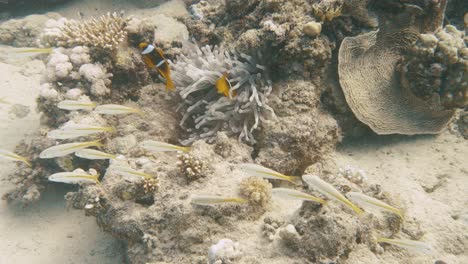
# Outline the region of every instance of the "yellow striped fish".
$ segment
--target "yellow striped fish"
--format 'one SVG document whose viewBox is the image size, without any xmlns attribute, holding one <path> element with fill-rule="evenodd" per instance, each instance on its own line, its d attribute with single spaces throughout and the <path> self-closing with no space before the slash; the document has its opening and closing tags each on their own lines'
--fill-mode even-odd
<svg viewBox="0 0 468 264">
<path fill-rule="evenodd" d="M 47 149 L 43 151 L 39 154 L 39 157 L 43 159 L 50 158 L 52 158 L 64 156 L 75 152 L 78 150 L 94 146 L 97 147 L 103 146 L 99 139 L 95 141 L 85 142 L 68 143 L 54 146 Z"/>
</svg>

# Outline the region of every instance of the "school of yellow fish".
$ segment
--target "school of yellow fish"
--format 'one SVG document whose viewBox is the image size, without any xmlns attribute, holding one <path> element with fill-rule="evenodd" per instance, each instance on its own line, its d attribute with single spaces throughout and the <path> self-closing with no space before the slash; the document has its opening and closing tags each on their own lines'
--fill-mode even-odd
<svg viewBox="0 0 468 264">
<path fill-rule="evenodd" d="M 358 192 L 349 192 L 344 195 L 330 184 L 313 175 L 306 175 L 299 177 L 285 175 L 265 167 L 255 164 L 241 164 L 237 166 L 250 176 L 253 176 L 289 182 L 295 186 L 301 185 L 303 181 L 312 189 L 329 199 L 342 204 L 360 215 L 364 212 L 361 208 L 366 210 L 375 209 L 393 213 L 403 219 L 403 214 L 400 210 L 377 199 Z M 89 147 L 102 147 L 100 140 L 82 142 L 66 143 L 53 146 L 42 151 L 38 157 L 45 159 L 61 157 L 72 153 L 81 158 L 93 160 L 106 159 L 113 160 L 117 159 L 118 155 L 103 152 Z M 57 104 L 58 108 L 71 111 L 94 111 L 99 114 L 106 115 L 143 114 L 143 111 L 128 106 L 111 104 L 101 105 L 87 101 L 65 100 Z M 152 45 L 147 43 L 140 43 L 139 47 L 145 64 L 151 69 L 156 68 L 157 72 L 166 80 L 166 90 L 174 90 L 175 86 L 171 78 L 169 62 L 165 58 L 161 49 L 156 48 Z M 88 136 L 100 133 L 112 133 L 116 130 L 112 127 L 105 127 L 82 124 L 71 124 L 49 132 L 46 137 L 59 140 L 63 140 Z M 73 184 L 100 184 L 99 174 L 93 175 L 78 169 L 72 172 L 57 172 L 48 177 L 49 181 Z M 273 196 L 283 199 L 291 199 L 315 202 L 325 206 L 329 203 L 326 200 L 295 189 L 285 188 L 274 188 L 272 192 Z M 230 197 L 207 195 L 192 195 L 191 204 L 204 206 L 225 203 L 233 203 L 246 204 L 248 200 L 238 197 Z M 386 243 L 427 254 L 432 253 L 432 246 L 422 242 L 413 240 L 382 238 L 376 240 L 380 243 Z M 140 147 L 152 152 L 167 152 L 171 151 L 184 152 L 189 152 L 190 148 L 170 144 L 163 142 L 149 140 L 141 142 Z M 136 177 L 153 179 L 153 176 L 136 170 L 127 165 L 117 165 L 111 167 L 112 171 L 124 177 Z M 214 86 L 219 94 L 231 98 L 236 95 L 231 89 L 228 73 L 223 73 L 216 82 Z M 43 49 L 20 49 L 13 51 L 14 56 L 27 56 L 52 52 L 53 48 Z M 26 158 L 7 150 L 0 149 L 0 157 L 8 160 L 19 161 L 31 166 L 30 162 Z M 8 104 L 7 100 L 0 98 L 0 104 Z"/>
</svg>

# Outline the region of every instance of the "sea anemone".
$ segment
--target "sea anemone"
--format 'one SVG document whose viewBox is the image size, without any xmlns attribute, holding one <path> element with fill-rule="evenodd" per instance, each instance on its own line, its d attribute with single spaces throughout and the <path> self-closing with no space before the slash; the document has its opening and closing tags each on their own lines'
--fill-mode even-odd
<svg viewBox="0 0 468 264">
<path fill-rule="evenodd" d="M 244 141 L 252 144 L 256 142 L 253 133 L 259 126 L 261 122 L 267 119 L 267 114 L 274 116 L 274 111 L 267 104 L 267 98 L 271 91 L 272 86 L 265 67 L 257 64 L 256 58 L 245 54 L 234 54 L 216 46 L 215 47 L 205 46 L 201 48 L 194 44 L 189 43 L 184 46 L 186 55 L 179 56 L 173 66 L 173 78 L 179 94 L 184 101 L 180 108 L 183 115 L 180 125 L 189 133 L 188 138 L 181 143 L 187 145 L 199 139 L 205 139 L 211 144 L 218 131 L 225 131 L 230 135 L 238 135 L 239 141 Z M 229 88 L 228 94 L 221 94 L 215 84 L 225 75 Z"/>
</svg>

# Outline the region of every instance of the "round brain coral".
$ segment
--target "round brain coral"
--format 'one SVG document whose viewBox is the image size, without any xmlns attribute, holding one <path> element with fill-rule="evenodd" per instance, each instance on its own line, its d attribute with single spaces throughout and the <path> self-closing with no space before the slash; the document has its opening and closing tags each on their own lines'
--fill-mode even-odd
<svg viewBox="0 0 468 264">
<path fill-rule="evenodd" d="M 267 181 L 261 178 L 255 177 L 250 177 L 242 180 L 240 184 L 240 193 L 247 198 L 250 204 L 256 206 L 264 207 L 268 204 L 271 199 L 271 195 L 272 185 Z"/>
</svg>

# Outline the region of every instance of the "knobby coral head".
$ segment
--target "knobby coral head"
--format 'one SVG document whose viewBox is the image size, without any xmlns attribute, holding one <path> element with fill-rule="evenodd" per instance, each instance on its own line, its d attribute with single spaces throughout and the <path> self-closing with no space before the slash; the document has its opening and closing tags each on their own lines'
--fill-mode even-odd
<svg viewBox="0 0 468 264">
<path fill-rule="evenodd" d="M 273 109 L 267 105 L 269 95 L 272 89 L 271 81 L 268 76 L 266 67 L 257 64 L 256 58 L 243 54 L 236 54 L 227 51 L 220 47 L 205 46 L 201 48 L 192 43 L 187 43 L 184 47 L 185 51 L 172 66 L 173 70 L 173 77 L 177 90 L 183 101 L 180 108 L 183 115 L 180 125 L 189 133 L 188 138 L 181 143 L 190 144 L 197 139 L 205 139 L 210 143 L 218 131 L 224 131 L 231 135 L 237 135 L 240 141 L 244 141 L 252 144 L 256 142 L 253 133 L 261 123 L 271 116 L 275 117 Z"/>
</svg>

